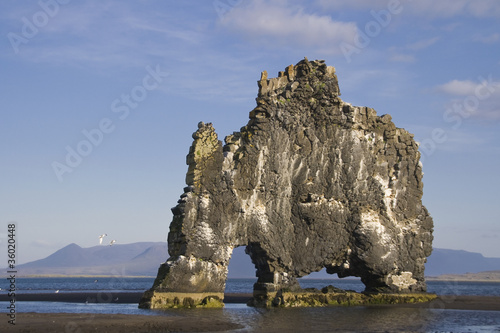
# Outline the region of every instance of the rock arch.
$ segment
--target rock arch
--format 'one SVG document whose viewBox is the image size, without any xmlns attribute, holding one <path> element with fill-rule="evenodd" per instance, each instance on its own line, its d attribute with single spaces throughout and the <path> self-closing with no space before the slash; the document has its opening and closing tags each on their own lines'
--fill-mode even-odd
<svg viewBox="0 0 500 333">
<path fill-rule="evenodd" d="M 268 79 L 265 71 L 260 79 L 256 108 L 250 112 L 250 122 L 239 131 L 226 137 L 223 146 L 211 124 L 200 123 L 187 157 L 188 169 L 184 191 L 176 207 L 172 209 L 174 215 L 168 238 L 170 257 L 160 268 L 153 287 L 143 295 L 140 306 L 148 308 L 169 307 L 190 298 L 187 304 L 214 306 L 223 299 L 228 264 L 233 248 L 245 245 L 256 267 L 258 280 L 254 287 L 254 297 L 263 299 L 280 290 L 300 290 L 297 278 L 326 267 L 329 274 L 337 273 L 340 277 L 359 276 L 370 292 L 425 292 L 424 264 L 431 251 L 433 221 L 422 203 L 422 169 L 418 147 L 411 134 L 393 124 L 389 115 L 378 116 L 374 110 L 366 107 L 356 107 L 341 101 L 335 69 L 322 62 L 304 59 L 294 66 L 290 66 L 276 78 Z"/>
</svg>

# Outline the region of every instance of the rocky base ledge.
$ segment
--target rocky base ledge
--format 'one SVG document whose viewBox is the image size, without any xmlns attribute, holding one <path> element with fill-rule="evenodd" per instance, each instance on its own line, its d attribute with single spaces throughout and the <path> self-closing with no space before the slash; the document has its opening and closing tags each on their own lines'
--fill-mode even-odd
<svg viewBox="0 0 500 333">
<path fill-rule="evenodd" d="M 259 294 L 254 293 L 254 297 L 248 303 L 249 306 L 264 308 L 281 307 L 312 307 L 335 306 L 350 306 L 363 305 L 386 304 L 421 303 L 432 301 L 437 298 L 437 294 L 423 293 L 406 293 L 400 294 L 378 293 L 374 294 L 370 293 L 361 293 L 339 289 L 332 286 L 328 286 L 319 290 L 315 288 L 308 288 L 301 291 L 288 291 L 283 289 L 276 292 L 263 292 Z"/>
<path fill-rule="evenodd" d="M 223 301 L 224 297 L 224 293 L 189 293 L 167 292 L 150 291 L 145 292 L 139 304 L 139 308 L 152 309 L 161 309 L 184 308 L 220 308 L 224 307 Z"/>
</svg>

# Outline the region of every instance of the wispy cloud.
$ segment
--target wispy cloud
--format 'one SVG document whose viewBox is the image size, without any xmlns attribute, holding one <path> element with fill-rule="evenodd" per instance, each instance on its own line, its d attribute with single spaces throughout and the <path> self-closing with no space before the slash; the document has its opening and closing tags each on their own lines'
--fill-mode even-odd
<svg viewBox="0 0 500 333">
<path fill-rule="evenodd" d="M 479 77 L 477 81 L 465 80 L 453 80 L 441 85 L 435 87 L 435 91 L 446 94 L 451 97 L 448 103 L 447 110 L 448 115 L 461 117 L 466 119 L 471 116 L 487 120 L 500 121 L 500 81 L 494 81 L 491 75 L 487 77 Z"/>
<path fill-rule="evenodd" d="M 418 51 L 424 50 L 430 47 L 440 40 L 440 36 L 419 40 L 403 46 L 399 47 L 393 47 L 389 49 L 394 54 L 390 57 L 390 61 L 397 62 L 409 63 L 413 63 L 417 61 L 415 53 Z"/>
<path fill-rule="evenodd" d="M 486 44 L 492 44 L 496 43 L 500 41 L 500 33 L 493 33 L 493 34 L 485 36 L 486 35 L 475 35 L 473 39 L 474 41 Z"/>
<path fill-rule="evenodd" d="M 63 7 L 59 7 L 58 13 L 39 32 L 37 36 L 21 47 L 20 56 L 27 61 L 38 62 L 49 62 L 53 64 L 67 64 L 87 66 L 125 66 L 129 67 L 138 66 L 143 66 L 151 61 L 150 57 L 164 57 L 179 54 L 187 47 L 200 44 L 203 39 L 200 32 L 195 29 L 196 25 L 185 22 L 179 22 L 174 13 L 148 10 L 137 4 L 112 1 L 103 2 L 71 2 Z"/>
<path fill-rule="evenodd" d="M 304 47 L 313 48 L 320 52 L 331 54 L 340 54 L 339 44 L 343 41 L 352 41 L 357 33 L 357 25 L 352 22 L 335 21 L 329 16 L 312 13 L 306 13 L 302 6 L 290 6 L 289 1 L 278 1 L 272 2 L 257 0 L 246 6 L 238 7 L 229 12 L 220 23 L 223 27 L 244 35 L 248 38 L 261 44 L 265 41 L 265 46 L 277 46 L 281 47 L 286 46 L 297 48 Z"/>
<path fill-rule="evenodd" d="M 416 62 L 416 59 L 414 55 L 398 53 L 391 56 L 390 61 L 397 62 L 408 63 L 412 63 Z"/>
<path fill-rule="evenodd" d="M 450 95 L 461 96 L 473 95 L 475 90 L 479 85 L 478 83 L 468 80 L 453 80 L 441 85 L 435 88 L 438 91 L 443 92 Z"/>
<path fill-rule="evenodd" d="M 61 243 L 59 242 L 49 241 L 45 239 L 39 239 L 31 242 L 31 245 L 34 247 L 46 249 L 51 249 L 55 247 L 61 246 Z"/>
<path fill-rule="evenodd" d="M 494 81 L 491 77 L 487 79 L 483 77 L 481 81 L 476 81 L 476 82 L 469 80 L 453 80 L 441 85 L 437 86 L 436 90 L 450 95 L 461 96 L 465 96 L 478 94 L 481 90 L 490 91 L 489 95 L 500 95 L 500 81 Z"/>
<path fill-rule="evenodd" d="M 460 128 L 454 129 L 450 124 L 443 121 L 432 126 L 412 124 L 412 128 L 420 145 L 420 150 L 425 159 L 438 151 L 454 153 L 476 153 L 480 151 L 490 154 L 497 140 L 496 133 L 487 131 L 479 132 L 469 130 L 471 129 Z M 437 129 L 441 132 L 439 141 L 433 140 L 433 133 Z"/>
<path fill-rule="evenodd" d="M 410 50 L 414 50 L 415 51 L 425 49 L 431 46 L 441 39 L 439 38 L 441 37 L 434 37 L 432 38 L 421 40 L 418 41 L 407 45 L 406 48 Z"/>
<path fill-rule="evenodd" d="M 479 137 L 476 133 L 472 133 L 464 131 L 456 130 L 450 130 L 446 132 L 447 139 L 446 142 L 439 146 L 438 148 L 444 151 L 455 152 L 464 152 L 471 151 L 469 152 L 477 151 L 478 147 L 485 147 L 491 140 L 491 138 Z"/>
<path fill-rule="evenodd" d="M 482 238 L 489 239 L 496 239 L 500 238 L 500 233 L 496 232 L 497 233 L 487 232 L 489 233 L 485 233 L 481 235 Z"/>
<path fill-rule="evenodd" d="M 432 0 L 421 0 L 417 1 L 405 0 L 401 0 L 401 7 L 410 9 L 404 12 L 408 15 L 423 17 L 427 19 L 460 16 L 485 17 L 500 17 L 500 7 L 497 0 L 442 0 L 438 1 Z M 370 1 L 362 0 L 353 0 L 349 1 L 335 0 L 317 0 L 317 3 L 325 8 L 334 9 L 344 9 L 348 8 L 360 10 L 378 10 L 387 8 L 390 1 L 384 0 L 374 0 Z"/>
</svg>

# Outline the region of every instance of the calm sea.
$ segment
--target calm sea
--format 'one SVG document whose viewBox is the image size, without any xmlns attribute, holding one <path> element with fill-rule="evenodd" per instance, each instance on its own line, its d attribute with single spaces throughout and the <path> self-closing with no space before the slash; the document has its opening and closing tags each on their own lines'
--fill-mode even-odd
<svg viewBox="0 0 500 333">
<path fill-rule="evenodd" d="M 278 331 L 289 332 L 391 332 L 395 331 L 416 332 L 500 332 L 500 314 L 495 311 L 480 311 L 446 310 L 427 308 L 381 307 L 339 307 L 284 309 L 255 309 L 242 304 L 227 304 L 224 309 L 208 310 L 189 310 L 155 311 L 138 309 L 136 304 L 87 304 L 55 302 L 17 302 L 17 313 L 30 312 L 53 313 L 57 312 L 88 313 L 90 321 L 92 313 L 113 313 L 174 316 L 186 316 L 192 319 L 196 317 L 216 317 L 240 323 L 247 327 L 240 332 L 274 332 Z M 16 285 L 19 293 L 65 293 L 90 291 L 115 292 L 136 292 L 150 289 L 155 278 L 117 278 L 17 278 Z M 458 282 L 428 281 L 428 291 L 442 295 L 479 295 L 500 296 L 500 283 Z M 338 279 L 300 279 L 303 288 L 313 287 L 319 289 L 330 284 L 346 290 L 362 291 L 364 287 L 360 280 Z M 226 293 L 251 293 L 255 279 L 228 279 Z M 0 293 L 6 293 L 8 280 L 2 279 L 0 283 Z M 0 305 L 4 312 L 8 303 L 0 301 Z"/>
</svg>

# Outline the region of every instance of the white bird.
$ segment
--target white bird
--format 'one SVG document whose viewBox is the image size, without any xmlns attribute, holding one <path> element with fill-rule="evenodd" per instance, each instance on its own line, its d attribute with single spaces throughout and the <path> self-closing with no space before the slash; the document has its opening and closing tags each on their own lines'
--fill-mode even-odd
<svg viewBox="0 0 500 333">
<path fill-rule="evenodd" d="M 109 245 L 110 246 L 112 246 L 116 241 L 117 240 L 112 240 Z"/>
<path fill-rule="evenodd" d="M 59 290 L 56 290 L 55 293 L 59 293 Z"/>
<path fill-rule="evenodd" d="M 99 242 L 101 246 L 104 237 L 108 235 L 107 234 L 103 234 L 99 236 Z"/>
</svg>

